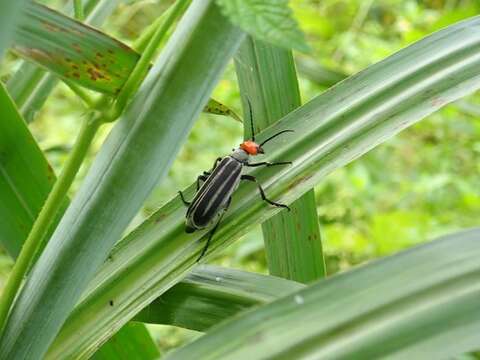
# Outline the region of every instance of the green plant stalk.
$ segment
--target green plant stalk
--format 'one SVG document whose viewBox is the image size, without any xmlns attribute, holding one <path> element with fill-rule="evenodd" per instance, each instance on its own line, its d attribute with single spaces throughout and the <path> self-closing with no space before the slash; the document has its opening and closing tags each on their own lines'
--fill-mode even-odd
<svg viewBox="0 0 480 360">
<path fill-rule="evenodd" d="M 83 21 L 85 18 L 85 16 L 82 1 L 83 0 L 73 0 L 74 2 L 74 16 L 76 20 Z"/>
<path fill-rule="evenodd" d="M 143 80 L 151 65 L 151 62 L 160 44 L 173 23 L 177 18 L 189 1 L 190 0 L 177 0 L 173 6 L 172 10 L 168 15 L 165 20 L 156 30 L 135 66 L 121 90 L 116 100 L 113 113 L 108 117 L 113 120 L 119 117 L 130 98 L 135 94 Z"/>
<path fill-rule="evenodd" d="M 35 257 L 38 250 L 41 249 L 47 232 L 56 214 L 61 207 L 64 199 L 80 167 L 92 141 L 101 123 L 95 114 L 84 122 L 71 154 L 62 172 L 54 185 L 29 234 L 15 263 L 4 289 L 0 302 L 0 333 L 2 332 L 11 306 L 30 265 Z"/>
<path fill-rule="evenodd" d="M 142 33 L 137 40 L 135 40 L 132 46 L 133 49 L 140 53 L 144 52 L 144 51 L 157 30 L 165 23 L 166 19 L 170 17 L 170 16 L 173 11 L 177 11 L 176 8 L 177 4 L 173 4 L 145 30 Z M 187 4 L 191 1 L 189 0 L 183 4 L 184 6 L 189 5 Z"/>
<path fill-rule="evenodd" d="M 64 82 L 79 98 L 83 100 L 86 105 L 90 108 L 94 108 L 99 105 L 90 95 L 89 93 L 82 88 L 78 86 L 74 83 L 70 81 L 66 80 L 64 80 Z"/>
<path fill-rule="evenodd" d="M 254 126 L 259 131 L 271 125 L 290 112 L 301 105 L 300 94 L 292 52 L 249 37 L 243 43 L 237 57 L 236 68 L 240 89 L 244 99 L 244 113 L 248 113 L 248 98 L 252 106 Z M 323 256 L 322 246 L 314 193 L 313 188 L 290 205 L 291 212 L 283 211 L 262 224 L 265 248 L 269 272 L 273 275 L 305 283 L 313 281 L 325 276 L 325 264 Z M 249 122 L 245 121 L 244 127 L 246 139 L 251 137 Z"/>
</svg>

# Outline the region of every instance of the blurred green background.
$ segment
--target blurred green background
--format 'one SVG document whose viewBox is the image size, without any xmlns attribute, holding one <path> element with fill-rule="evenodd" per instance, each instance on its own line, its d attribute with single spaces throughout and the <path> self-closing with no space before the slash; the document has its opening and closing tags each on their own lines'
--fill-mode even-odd
<svg viewBox="0 0 480 360">
<path fill-rule="evenodd" d="M 448 106 L 392 139 L 343 169 L 338 170 L 323 180 L 315 189 L 320 223 L 329 275 L 375 258 L 388 255 L 454 230 L 477 225 L 480 212 L 480 190 L 478 178 L 480 167 L 480 98 L 475 95 Z M 479 13 L 480 2 L 474 0 L 292 0 L 291 5 L 313 51 L 307 56 L 298 54 L 300 88 L 304 102 L 326 90 L 325 83 L 317 78 L 327 69 L 336 72 L 335 77 L 355 73 L 434 31 Z M 158 185 L 132 224 L 136 225 L 180 190 L 194 181 L 199 173 L 211 167 L 215 158 L 229 153 L 242 139 L 242 125 L 230 118 L 203 114 L 198 120 L 186 144 L 174 164 L 167 179 Z M 86 110 L 80 100 L 64 85 L 59 85 L 29 127 L 58 174 L 79 129 L 80 121 Z M 130 44 L 172 1 L 140 1 L 124 1 L 101 29 Z M 216 264 L 266 273 L 266 265 L 260 228 L 256 228 L 217 257 Z M 212 96 L 240 114 L 240 96 L 233 67 L 231 64 Z M 173 347 L 195 335 L 187 331 L 166 329 L 156 332 L 162 349 Z M 73 196 L 109 129 L 105 125 L 80 173 L 71 192 Z M 1 80 L 6 81 L 19 65 L 19 59 L 10 53 L 1 69 Z M 12 262 L 2 250 L 0 254 L 0 285 L 4 281 Z M 62 1 L 42 1 L 60 10 Z"/>
</svg>

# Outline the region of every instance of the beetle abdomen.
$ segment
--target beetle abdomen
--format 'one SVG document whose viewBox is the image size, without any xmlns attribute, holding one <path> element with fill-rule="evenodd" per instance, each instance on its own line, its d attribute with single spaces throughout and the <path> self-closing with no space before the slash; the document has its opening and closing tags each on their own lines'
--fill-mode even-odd
<svg viewBox="0 0 480 360">
<path fill-rule="evenodd" d="M 238 186 L 240 179 L 242 166 L 240 162 L 228 156 L 221 161 L 197 193 L 187 211 L 187 226 L 199 229 L 207 227 L 224 208 L 232 194 Z"/>
</svg>

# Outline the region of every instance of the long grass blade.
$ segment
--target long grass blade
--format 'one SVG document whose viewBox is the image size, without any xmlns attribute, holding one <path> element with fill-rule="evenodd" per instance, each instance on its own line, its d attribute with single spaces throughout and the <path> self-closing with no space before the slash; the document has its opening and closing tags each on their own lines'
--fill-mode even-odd
<svg viewBox="0 0 480 360">
<path fill-rule="evenodd" d="M 480 286 L 478 279 L 480 272 L 479 255 L 480 228 L 450 235 L 443 238 L 320 282 L 226 323 L 213 329 L 205 336 L 173 353 L 168 359 L 186 359 L 193 356 L 197 359 L 263 359 L 267 358 L 284 359 L 370 359 L 374 358 L 407 359 L 429 358 L 446 359 L 477 348 L 480 328 L 480 313 L 478 309 Z"/>
<path fill-rule="evenodd" d="M 265 186 L 267 194 L 277 201 L 292 202 L 334 170 L 352 161 L 399 132 L 447 104 L 480 88 L 480 16 L 442 30 L 402 50 L 381 62 L 340 83 L 288 115 L 258 135 L 259 142 L 283 129 L 295 129 L 295 133 L 271 143 L 266 160 L 293 160 L 293 166 L 280 170 L 271 168 L 253 172 Z M 156 212 L 143 224 L 118 244 L 83 296 L 80 302 L 66 323 L 50 351 L 49 358 L 55 358 L 62 354 L 81 354 L 96 346 L 164 292 L 183 279 L 195 265 L 195 261 L 204 246 L 205 232 L 185 234 L 184 227 L 185 210 L 178 196 Z M 277 213 L 277 209 L 269 207 L 262 202 L 258 194 L 250 184 L 243 184 L 237 190 L 228 213 L 212 242 L 206 259 L 230 244 L 254 225 L 259 224 Z M 193 193 L 193 185 L 185 194 L 189 198 Z M 116 305 L 112 308 L 107 302 L 113 298 Z"/>
<path fill-rule="evenodd" d="M 212 326 L 233 316 L 244 310 L 270 302 L 304 287 L 302 284 L 284 279 L 214 266 L 202 265 L 192 270 L 183 281 L 176 285 L 140 312 L 133 320 L 141 322 L 172 325 L 199 331 L 206 331 Z"/>
<path fill-rule="evenodd" d="M 37 144 L 4 87 L 0 83 L 0 107 L 2 111 L 2 120 L 0 126 L 0 196 L 2 200 L 0 206 L 0 242 L 13 258 L 17 256 L 43 204 L 55 181 L 55 174 Z M 65 201 L 64 210 L 67 204 Z"/>
<path fill-rule="evenodd" d="M 293 110 L 301 105 L 300 93 L 293 58 L 291 51 L 284 50 L 249 37 L 243 42 L 236 60 L 236 69 L 240 88 L 244 101 L 244 105 L 251 104 L 252 108 L 255 128 L 259 130 L 263 130 Z M 262 224 L 265 247 L 269 272 L 273 275 L 297 281 L 307 283 L 325 276 L 325 266 L 314 193 L 313 189 L 289 205 L 292 212 L 283 211 Z M 251 138 L 250 127 L 246 123 L 244 129 L 246 138 Z M 248 106 L 244 107 L 244 113 L 248 113 Z"/>
</svg>

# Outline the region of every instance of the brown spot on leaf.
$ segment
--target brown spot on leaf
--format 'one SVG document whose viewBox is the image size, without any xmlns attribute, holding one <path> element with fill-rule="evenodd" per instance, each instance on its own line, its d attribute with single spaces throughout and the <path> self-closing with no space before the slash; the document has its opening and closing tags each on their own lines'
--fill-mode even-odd
<svg viewBox="0 0 480 360">
<path fill-rule="evenodd" d="M 90 79 L 94 81 L 95 81 L 98 79 L 107 79 L 107 77 L 100 71 L 94 68 L 88 68 L 87 71 L 90 75 Z"/>
<path fill-rule="evenodd" d="M 80 73 L 76 72 L 74 72 L 73 75 L 75 78 L 80 78 Z"/>
</svg>

